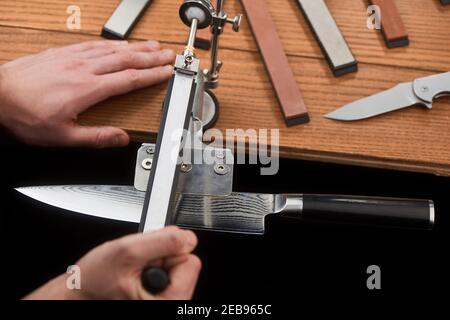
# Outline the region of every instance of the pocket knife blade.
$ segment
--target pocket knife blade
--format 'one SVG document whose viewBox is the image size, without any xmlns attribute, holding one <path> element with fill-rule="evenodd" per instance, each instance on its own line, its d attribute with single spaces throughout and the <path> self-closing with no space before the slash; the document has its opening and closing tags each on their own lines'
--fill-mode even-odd
<svg viewBox="0 0 450 320">
<path fill-rule="evenodd" d="M 352 121 L 365 119 L 377 116 L 389 112 L 401 109 L 415 105 L 421 105 L 431 109 L 433 100 L 441 96 L 450 94 L 450 72 L 438 74 L 417 79 L 411 82 L 401 83 L 392 88 L 368 97 L 355 101 L 340 108 L 324 116 L 330 119 L 344 121 Z"/>
<path fill-rule="evenodd" d="M 408 107 L 423 102 L 415 96 L 413 89 L 412 82 L 400 84 L 390 89 L 374 95 L 355 101 L 340 108 L 326 115 L 325 117 L 330 119 L 344 121 L 352 121 L 365 119 L 389 112 Z"/>
</svg>

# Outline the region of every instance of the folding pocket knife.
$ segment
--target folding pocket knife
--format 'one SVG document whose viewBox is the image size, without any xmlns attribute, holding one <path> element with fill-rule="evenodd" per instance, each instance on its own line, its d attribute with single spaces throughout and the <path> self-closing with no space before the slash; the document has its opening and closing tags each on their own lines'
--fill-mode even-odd
<svg viewBox="0 0 450 320">
<path fill-rule="evenodd" d="M 415 105 L 422 105 L 431 110 L 432 104 L 435 99 L 445 95 L 450 95 L 450 72 L 444 73 L 416 79 L 411 82 L 401 83 L 392 88 L 374 95 L 355 101 L 340 108 L 324 116 L 330 119 L 345 121 L 352 121 L 366 119 L 386 113 Z"/>
</svg>

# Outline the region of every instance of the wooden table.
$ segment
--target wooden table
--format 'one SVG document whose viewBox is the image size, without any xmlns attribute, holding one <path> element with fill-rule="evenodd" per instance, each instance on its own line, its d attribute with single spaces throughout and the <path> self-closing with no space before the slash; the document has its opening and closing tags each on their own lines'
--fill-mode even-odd
<svg viewBox="0 0 450 320">
<path fill-rule="evenodd" d="M 432 111 L 417 106 L 365 121 L 350 123 L 337 122 L 325 119 L 323 115 L 349 102 L 391 87 L 399 82 L 450 70 L 450 6 L 442 6 L 438 0 L 396 0 L 411 40 L 409 48 L 387 49 L 379 32 L 366 27 L 367 0 L 329 0 L 328 4 L 359 63 L 359 72 L 339 78 L 333 76 L 295 0 L 267 0 L 300 88 L 303 92 L 312 120 L 310 124 L 287 128 L 250 30 L 245 20 L 239 35 L 227 30 L 223 36 L 220 58 L 224 61 L 220 87 L 215 91 L 221 102 L 221 113 L 217 128 L 221 130 L 228 128 L 280 128 L 280 151 L 283 156 L 304 159 L 432 173 L 439 175 L 450 175 L 450 98 L 442 98 L 434 104 Z M 74 1 L 3 0 L 0 9 L 0 63 L 52 47 L 98 38 L 103 25 L 120 0 Z M 160 86 L 109 99 L 82 115 L 82 122 L 88 124 L 107 124 L 119 126 L 129 131 L 135 140 L 147 140 L 154 137 L 158 129 L 162 101 L 165 91 L 165 84 Z M 133 40 L 158 39 L 167 47 L 180 51 L 187 37 L 187 29 L 178 19 L 179 0 L 155 0 L 131 35 Z M 81 9 L 81 30 L 70 31 L 66 28 L 67 6 L 77 4 Z M 230 15 L 243 11 L 238 0 L 228 0 L 226 7 Z M 199 57 L 207 57 L 204 51 Z"/>
</svg>

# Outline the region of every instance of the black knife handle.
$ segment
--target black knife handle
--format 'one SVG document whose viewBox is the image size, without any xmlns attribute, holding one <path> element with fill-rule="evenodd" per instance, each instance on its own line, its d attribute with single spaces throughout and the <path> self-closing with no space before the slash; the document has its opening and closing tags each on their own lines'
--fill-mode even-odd
<svg viewBox="0 0 450 320">
<path fill-rule="evenodd" d="M 151 267 L 144 270 L 141 274 L 141 281 L 144 288 L 150 293 L 155 295 L 160 293 L 164 291 L 169 285 L 170 281 L 169 277 L 167 273 L 164 269 L 156 267 Z"/>
<path fill-rule="evenodd" d="M 316 220 L 320 220 L 332 222 L 343 222 L 369 224 L 385 226 L 426 229 L 431 229 L 434 224 L 434 203 L 430 200 L 421 200 L 373 197 L 350 196 L 334 195 L 303 195 L 303 207 L 301 217 L 305 219 Z"/>
</svg>

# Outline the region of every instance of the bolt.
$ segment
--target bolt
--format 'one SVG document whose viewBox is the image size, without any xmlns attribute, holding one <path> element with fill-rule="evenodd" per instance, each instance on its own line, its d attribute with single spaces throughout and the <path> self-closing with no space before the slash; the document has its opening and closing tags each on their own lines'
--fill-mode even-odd
<svg viewBox="0 0 450 320">
<path fill-rule="evenodd" d="M 151 170 L 152 166 L 152 159 L 150 158 L 145 158 L 142 162 L 141 164 L 144 169 L 147 170 Z"/>
<path fill-rule="evenodd" d="M 225 158 L 225 154 L 221 151 L 217 151 L 216 153 L 216 157 L 219 159 L 223 159 Z"/>
<path fill-rule="evenodd" d="M 240 27 L 242 18 L 242 14 L 239 14 L 233 19 L 228 18 L 227 21 L 228 23 L 232 24 L 232 30 L 235 32 L 239 32 Z"/>
<path fill-rule="evenodd" d="M 193 165 L 189 164 L 182 163 L 181 166 L 181 172 L 186 173 L 190 172 L 192 170 L 192 166 Z"/>
<path fill-rule="evenodd" d="M 229 167 L 227 165 L 221 164 L 217 164 L 214 166 L 214 170 L 216 174 L 221 175 L 226 175 L 229 171 Z"/>
</svg>

